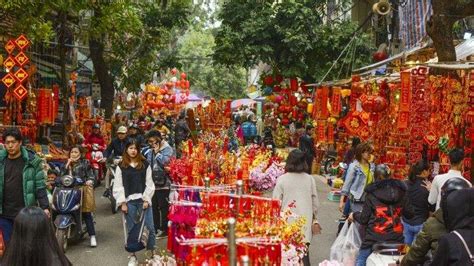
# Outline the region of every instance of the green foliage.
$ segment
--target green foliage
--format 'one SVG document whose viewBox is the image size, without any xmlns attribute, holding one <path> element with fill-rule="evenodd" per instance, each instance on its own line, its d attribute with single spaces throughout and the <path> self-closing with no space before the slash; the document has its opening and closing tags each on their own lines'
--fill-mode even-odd
<svg viewBox="0 0 474 266">
<path fill-rule="evenodd" d="M 223 22 L 216 36 L 216 48 L 213 56 L 216 61 L 228 65 L 236 65 L 250 67 L 260 62 L 264 62 L 272 66 L 275 71 L 280 72 L 285 76 L 296 76 L 304 78 L 308 82 L 317 81 L 321 79 L 351 39 L 356 26 L 349 22 L 342 20 L 335 20 L 330 23 L 324 24 L 324 16 L 323 11 L 327 1 L 321 0 L 306 1 L 300 0 L 275 2 L 271 1 L 260 1 L 256 3 L 249 1 L 228 1 L 223 4 L 219 17 Z M 370 51 L 374 49 L 371 45 L 367 36 L 359 33 L 355 41 L 356 47 L 351 47 L 345 59 L 346 65 L 339 76 L 339 70 L 343 67 L 340 63 L 328 78 L 341 77 L 345 76 L 349 67 L 354 68 L 370 61 Z M 350 65 L 352 54 L 357 54 L 356 61 Z"/>
<path fill-rule="evenodd" d="M 238 98 L 246 97 L 243 92 L 246 85 L 246 73 L 245 69 L 237 67 L 229 67 L 222 65 L 214 64 L 211 56 L 215 45 L 214 38 L 210 29 L 204 29 L 202 24 L 195 26 L 191 29 L 179 40 L 177 54 L 182 67 L 180 68 L 187 73 L 192 85 L 192 90 L 203 92 L 208 95 L 219 99 Z"/>
</svg>

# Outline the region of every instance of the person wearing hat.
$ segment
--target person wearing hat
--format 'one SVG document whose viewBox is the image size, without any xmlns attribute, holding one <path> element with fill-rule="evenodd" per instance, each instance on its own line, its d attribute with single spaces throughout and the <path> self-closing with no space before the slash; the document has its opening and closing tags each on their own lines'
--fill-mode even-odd
<svg viewBox="0 0 474 266">
<path fill-rule="evenodd" d="M 128 136 L 128 137 L 130 141 L 135 140 L 135 142 L 137 142 L 140 147 L 143 147 L 145 145 L 144 141 L 144 137 L 142 133 L 141 132 L 140 127 L 135 123 L 129 127 Z"/>
<path fill-rule="evenodd" d="M 92 131 L 90 135 L 88 136 L 84 142 L 84 145 L 91 145 L 96 144 L 100 146 L 101 147 L 105 147 L 106 145 L 105 141 L 102 135 L 101 136 L 100 125 L 98 124 L 94 124 L 92 128 Z"/>
<path fill-rule="evenodd" d="M 112 141 L 107 147 L 104 153 L 104 157 L 109 159 L 118 156 L 122 156 L 126 146 L 129 141 L 129 139 L 127 135 L 127 128 L 124 126 L 120 126 L 117 131 L 117 137 L 112 140 Z"/>
</svg>

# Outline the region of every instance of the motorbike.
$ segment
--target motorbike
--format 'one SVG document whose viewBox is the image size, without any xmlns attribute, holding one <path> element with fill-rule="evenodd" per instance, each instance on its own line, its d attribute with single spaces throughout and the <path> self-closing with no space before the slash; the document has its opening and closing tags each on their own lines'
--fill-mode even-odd
<svg viewBox="0 0 474 266">
<path fill-rule="evenodd" d="M 87 145 L 88 150 L 89 150 L 87 154 L 86 153 L 86 157 L 90 162 L 92 170 L 93 168 L 94 175 L 96 179 L 96 187 L 100 185 L 100 184 L 104 178 L 105 170 L 104 172 L 105 166 L 103 162 L 102 164 L 103 157 L 104 159 L 103 153 L 104 147 L 102 147 L 97 144 L 93 144 L 91 145 Z"/>
<path fill-rule="evenodd" d="M 402 257 L 405 253 L 406 248 L 405 244 L 399 243 L 383 243 L 374 245 L 372 254 L 368 258 L 366 262 L 366 266 L 391 266 L 400 265 Z"/>
<path fill-rule="evenodd" d="M 333 166 L 335 163 L 337 159 L 337 151 L 333 150 L 327 150 L 325 154 L 321 164 L 323 167 L 323 174 L 328 175 L 331 173 Z M 338 166 L 337 164 L 336 167 Z"/>
<path fill-rule="evenodd" d="M 115 176 L 115 171 L 122 159 L 122 157 L 120 156 L 115 156 L 112 161 L 108 168 L 108 170 L 107 174 L 109 178 L 109 189 L 105 191 L 104 196 L 108 198 L 110 202 L 111 206 L 111 210 L 114 215 L 117 211 L 116 200 L 113 195 L 112 190 L 113 192 L 113 188 Z"/>
<path fill-rule="evenodd" d="M 56 229 L 56 236 L 59 246 L 62 247 L 65 253 L 68 246 L 68 240 L 81 240 L 86 232 L 85 222 L 83 222 L 81 209 L 82 203 L 82 192 L 80 188 L 85 182 L 79 178 L 75 178 L 70 175 L 64 175 L 55 182 L 55 188 L 53 192 L 53 202 L 52 207 L 54 220 L 54 224 Z"/>
</svg>

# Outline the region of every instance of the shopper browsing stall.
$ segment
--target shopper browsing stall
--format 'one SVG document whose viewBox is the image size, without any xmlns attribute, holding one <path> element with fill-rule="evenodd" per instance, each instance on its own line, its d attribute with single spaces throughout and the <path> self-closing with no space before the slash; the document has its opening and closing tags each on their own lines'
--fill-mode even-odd
<svg viewBox="0 0 474 266">
<path fill-rule="evenodd" d="M 147 139 L 149 147 L 144 151 L 144 155 L 152 169 L 152 177 L 155 187 L 155 192 L 152 199 L 153 207 L 153 218 L 156 232 L 158 236 L 166 236 L 168 233 L 168 221 L 169 197 L 171 183 L 167 169 L 170 159 L 174 156 L 174 152 L 172 148 L 162 137 L 159 131 L 150 131 L 147 135 Z"/>
<path fill-rule="evenodd" d="M 118 206 L 124 214 L 127 227 L 127 235 L 130 234 L 135 225 L 143 221 L 149 233 L 146 248 L 148 251 L 153 251 L 155 247 L 155 231 L 153 221 L 153 213 L 150 207 L 152 203 L 152 198 L 155 192 L 155 186 L 152 177 L 152 170 L 145 158 L 141 155 L 138 143 L 132 141 L 126 145 L 123 155 L 123 159 L 116 171 L 115 181 L 113 189 L 113 194 Z M 131 252 L 129 260 L 129 265 L 137 265 L 137 261 L 135 253 Z"/>
<path fill-rule="evenodd" d="M 311 125 L 307 125 L 304 134 L 300 137 L 299 142 L 299 149 L 305 153 L 305 160 L 308 166 L 307 173 L 311 174 L 311 170 L 313 161 L 316 154 L 313 137 L 312 138 L 313 132 L 313 128 L 315 128 Z"/>
</svg>

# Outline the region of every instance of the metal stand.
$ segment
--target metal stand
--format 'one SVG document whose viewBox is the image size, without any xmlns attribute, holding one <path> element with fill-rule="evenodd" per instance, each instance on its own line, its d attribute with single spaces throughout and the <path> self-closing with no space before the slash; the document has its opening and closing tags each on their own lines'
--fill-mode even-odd
<svg viewBox="0 0 474 266">
<path fill-rule="evenodd" d="M 228 250 L 229 266 L 237 266 L 237 256 L 235 228 L 236 226 L 236 222 L 235 218 L 229 218 L 227 222 L 228 228 L 227 236 L 228 242 Z"/>
</svg>

